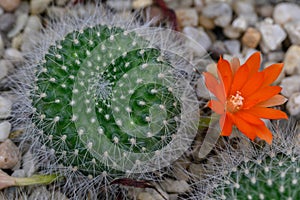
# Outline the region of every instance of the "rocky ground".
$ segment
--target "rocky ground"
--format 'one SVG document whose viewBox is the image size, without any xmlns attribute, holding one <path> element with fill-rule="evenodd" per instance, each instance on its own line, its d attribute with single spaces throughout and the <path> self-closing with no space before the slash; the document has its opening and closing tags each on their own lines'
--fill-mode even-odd
<svg viewBox="0 0 300 200">
<path fill-rule="evenodd" d="M 283 87 L 282 94 L 289 99 L 284 108 L 290 115 L 300 119 L 300 2 L 294 1 L 282 2 L 278 0 L 264 0 L 260 1 L 248 0 L 239 1 L 231 0 L 165 0 L 169 8 L 173 9 L 177 15 L 178 30 L 197 41 L 210 55 L 215 60 L 221 55 L 228 59 L 234 56 L 238 57 L 243 61 L 256 51 L 261 51 L 263 58 L 262 66 L 266 67 L 273 63 L 284 62 L 284 70 L 276 82 Z M 13 117 L 11 112 L 15 97 L 9 87 L 9 76 L 15 72 L 24 62 L 24 56 L 32 39 L 32 33 L 39 31 L 46 26 L 47 19 L 62 14 L 76 4 L 77 0 L 0 0 L 0 120 L 0 168 L 15 176 L 27 176 L 32 174 L 33 165 L 30 153 L 24 154 L 20 153 L 17 144 L 14 139 L 23 131 L 18 127 L 12 126 Z M 43 186 L 26 189 L 11 188 L 0 192 L 0 199 L 50 199 L 52 193 Z M 124 10 L 128 12 L 138 9 L 145 8 L 149 9 L 152 16 L 163 13 L 153 5 L 152 0 L 107 0 L 105 4 L 117 11 Z M 179 194 L 187 192 L 190 188 L 187 174 L 181 174 L 178 169 L 178 180 L 168 179 L 158 187 L 168 199 L 176 199 Z M 137 199 L 146 200 L 163 198 L 153 189 L 141 189 L 133 192 Z M 201 164 L 192 160 L 187 160 L 184 167 L 189 173 L 197 175 L 201 174 Z M 57 191 L 52 199 L 62 199 L 67 197 Z M 208 71 L 215 73 L 215 64 L 211 64 L 206 67 Z M 20 196 L 15 196 L 17 190 Z"/>
</svg>

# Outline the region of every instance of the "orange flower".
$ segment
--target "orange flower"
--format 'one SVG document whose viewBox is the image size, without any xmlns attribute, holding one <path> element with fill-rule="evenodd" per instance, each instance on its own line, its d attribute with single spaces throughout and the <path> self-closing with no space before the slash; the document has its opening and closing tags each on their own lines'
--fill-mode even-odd
<svg viewBox="0 0 300 200">
<path fill-rule="evenodd" d="M 220 57 L 217 65 L 219 81 L 211 74 L 207 72 L 204 73 L 206 87 L 213 93 L 217 99 L 213 99 L 208 102 L 208 106 L 215 112 L 221 115 L 220 118 L 219 123 L 222 130 L 221 133 L 222 136 L 229 136 L 232 131 L 232 127 L 235 126 L 245 135 L 253 141 L 257 136 L 270 144 L 272 143 L 272 134 L 261 119 L 261 118 L 270 119 L 275 119 L 288 118 L 285 112 L 267 107 L 269 107 L 283 104 L 287 99 L 283 96 L 278 94 L 282 88 L 278 86 L 270 86 L 271 83 L 276 80 L 283 68 L 283 64 L 281 63 L 274 64 L 261 71 L 258 71 L 260 67 L 260 52 L 255 52 L 241 67 L 238 58 L 233 58 L 230 63 Z"/>
</svg>

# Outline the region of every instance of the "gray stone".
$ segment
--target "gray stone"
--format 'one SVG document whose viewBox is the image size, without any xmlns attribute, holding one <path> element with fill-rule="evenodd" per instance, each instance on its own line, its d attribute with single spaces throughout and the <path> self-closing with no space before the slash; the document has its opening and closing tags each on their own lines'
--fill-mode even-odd
<svg viewBox="0 0 300 200">
<path fill-rule="evenodd" d="M 23 14 L 18 15 L 15 25 L 13 28 L 13 29 L 10 30 L 8 34 L 8 37 L 11 38 L 15 36 L 22 31 L 24 27 L 27 22 L 28 18 L 28 14 L 27 13 L 23 13 Z"/>
<path fill-rule="evenodd" d="M 12 48 L 9 48 L 5 50 L 4 57 L 5 59 L 10 60 L 14 62 L 18 62 L 23 61 L 24 58 L 23 57 L 22 53 L 16 49 Z"/>
<path fill-rule="evenodd" d="M 3 169 L 11 169 L 19 162 L 20 156 L 20 155 L 18 147 L 10 140 L 8 139 L 6 140 L 0 144 L 0 168 Z"/>
<path fill-rule="evenodd" d="M 233 10 L 234 8 L 235 13 L 237 13 L 237 15 L 241 15 L 246 14 L 255 13 L 254 5 L 252 3 L 245 1 L 235 1 L 233 5 Z"/>
<path fill-rule="evenodd" d="M 1 16 L 4 12 L 3 8 L 1 6 L 0 8 L 0 14 Z"/>
<path fill-rule="evenodd" d="M 28 19 L 26 26 L 24 30 L 24 31 L 27 35 L 27 33 L 32 33 L 34 31 L 40 31 L 42 27 L 42 23 L 40 18 L 39 17 L 35 15 L 31 15 Z"/>
<path fill-rule="evenodd" d="M 179 8 L 181 9 L 176 9 L 175 12 L 177 17 L 178 23 L 180 27 L 193 26 L 197 26 L 198 24 L 198 14 L 196 10 L 192 8 Z"/>
<path fill-rule="evenodd" d="M 300 91 L 300 76 L 298 75 L 292 75 L 294 76 L 285 77 L 281 82 L 280 86 L 282 87 L 282 91 L 281 92 L 284 96 L 289 97 L 293 96 L 291 95 L 293 94 Z"/>
<path fill-rule="evenodd" d="M 189 40 L 188 39 L 189 44 L 188 45 L 196 52 L 201 55 L 205 55 L 212 44 L 212 42 L 207 34 L 204 30 L 200 28 L 198 29 L 191 27 L 186 27 L 183 29 L 183 33 L 184 33 L 189 37 L 193 39 L 195 41 Z"/>
<path fill-rule="evenodd" d="M 232 25 L 232 27 L 237 29 L 241 31 L 245 31 L 248 25 L 246 18 L 244 16 L 241 16 L 237 17 L 237 18 L 233 20 Z"/>
<path fill-rule="evenodd" d="M 291 39 L 292 44 L 296 44 L 300 45 L 300 21 L 293 21 L 295 22 L 291 22 L 284 24 L 284 28 L 288 34 L 290 41 Z"/>
<path fill-rule="evenodd" d="M 0 7 L 2 7 L 5 11 L 10 12 L 14 11 L 19 5 L 20 4 L 20 0 L 0 0 Z"/>
<path fill-rule="evenodd" d="M 284 59 L 284 52 L 282 51 L 275 51 L 273 52 L 269 52 L 267 55 L 268 61 L 278 62 L 282 62 Z"/>
<path fill-rule="evenodd" d="M 260 6 L 257 8 L 257 12 L 260 16 L 265 17 L 272 17 L 273 9 L 274 9 L 273 5 L 269 4 L 265 4 L 261 6 Z"/>
<path fill-rule="evenodd" d="M 180 193 L 178 194 L 186 192 L 190 190 L 190 186 L 189 185 L 186 181 L 182 180 L 179 181 L 175 180 L 167 179 L 161 183 L 162 186 L 166 192 L 171 193 Z"/>
<path fill-rule="evenodd" d="M 35 173 L 37 169 L 36 170 L 36 165 L 34 157 L 30 151 L 28 151 L 23 155 L 22 160 L 22 167 L 24 170 L 27 177 L 31 176 Z"/>
<path fill-rule="evenodd" d="M 30 3 L 30 10 L 31 14 L 39 14 L 45 11 L 48 6 L 48 4 L 53 0 L 31 0 Z"/>
<path fill-rule="evenodd" d="M 228 26 L 232 19 L 232 10 L 230 6 L 226 3 L 213 3 L 208 5 L 202 10 L 202 14 L 207 17 L 210 18 L 214 18 L 214 20 L 215 24 L 219 26 L 224 27 Z"/>
<path fill-rule="evenodd" d="M 10 13 L 6 13 L 2 15 L 0 15 L 0 31 L 7 32 L 12 28 L 15 22 L 16 18 L 16 16 L 14 14 Z"/>
<path fill-rule="evenodd" d="M 223 30 L 224 35 L 231 39 L 235 39 L 239 37 L 240 37 L 241 33 L 242 32 L 238 29 L 231 26 L 226 26 Z"/>
<path fill-rule="evenodd" d="M 8 139 L 10 132 L 11 128 L 11 124 L 7 121 L 4 121 L 0 123 L 0 142 L 2 142 L 6 140 L 7 139 Z"/>
<path fill-rule="evenodd" d="M 47 187 L 43 186 L 41 187 L 37 187 L 33 190 L 31 194 L 28 198 L 28 200 L 38 200 L 36 199 L 42 200 L 53 199 L 51 198 L 52 194 L 45 188 Z"/>
<path fill-rule="evenodd" d="M 227 40 L 223 42 L 225 43 L 224 44 L 229 53 L 233 56 L 238 56 L 240 53 L 241 45 L 239 40 Z"/>
<path fill-rule="evenodd" d="M 134 4 L 131 3 L 131 0 L 109 0 L 111 1 L 107 1 L 107 4 L 112 8 L 118 11 L 122 11 L 131 9 L 131 6 L 134 7 Z M 140 0 L 138 0 L 140 1 L 142 0 Z M 141 6 L 140 8 L 142 8 Z M 146 0 L 143 0 L 144 1 Z"/>
<path fill-rule="evenodd" d="M 0 96 L 0 119 L 4 119 L 10 117 L 11 113 L 12 103 L 8 98 L 3 98 L 5 97 Z"/>
<path fill-rule="evenodd" d="M 295 21 L 299 21 L 300 19 L 300 14 L 299 16 L 300 10 L 300 6 L 294 3 L 280 3 L 275 6 L 273 13 L 273 18 L 277 24 L 283 25 L 288 22 Z"/>
<path fill-rule="evenodd" d="M 12 39 L 12 48 L 19 50 L 23 42 L 23 34 L 21 33 L 19 34 Z"/>
<path fill-rule="evenodd" d="M 291 75 L 295 73 L 296 73 L 300 74 L 300 46 L 296 45 L 291 45 L 293 46 L 290 46 L 285 55 L 284 60 L 284 69 L 283 69 L 286 74 Z"/>
<path fill-rule="evenodd" d="M 58 6 L 62 6 L 66 4 L 69 0 L 55 0 L 55 2 Z"/>
<path fill-rule="evenodd" d="M 1 76 L 0 80 L 6 76 L 8 74 L 10 74 L 14 72 L 14 68 L 15 69 L 13 64 L 8 60 L 0 60 L 0 78 Z"/>
<path fill-rule="evenodd" d="M 291 115 L 297 117 L 295 118 L 300 119 L 300 92 L 296 92 L 292 94 L 289 99 L 287 103 L 286 107 L 288 111 Z"/>
<path fill-rule="evenodd" d="M 27 1 L 22 1 L 20 5 L 16 11 L 15 12 L 16 16 L 22 14 L 26 14 L 24 13 L 28 14 L 30 10 L 29 6 L 29 2 Z"/>
<path fill-rule="evenodd" d="M 262 35 L 261 46 L 262 46 L 264 51 L 267 52 L 271 50 L 275 50 L 280 46 L 282 41 L 286 38 L 287 35 L 280 25 L 276 24 L 272 24 L 271 20 L 265 20 L 265 21 L 260 23 L 258 26 L 258 28 Z"/>
<path fill-rule="evenodd" d="M 0 33 L 0 59 L 3 55 L 4 51 L 4 42 Z"/>
</svg>

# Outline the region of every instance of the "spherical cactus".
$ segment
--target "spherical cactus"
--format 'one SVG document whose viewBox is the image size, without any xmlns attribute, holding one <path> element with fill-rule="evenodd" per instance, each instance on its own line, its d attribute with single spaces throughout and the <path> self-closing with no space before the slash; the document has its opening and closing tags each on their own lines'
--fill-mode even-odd
<svg viewBox="0 0 300 200">
<path fill-rule="evenodd" d="M 253 144 L 245 151 L 239 155 L 229 154 L 236 157 L 229 162 L 230 158 L 226 156 L 227 158 L 227 164 L 224 163 L 225 166 L 222 171 L 222 175 L 217 184 L 214 184 L 214 189 L 211 196 L 215 199 L 286 199 L 291 200 L 300 198 L 300 191 L 297 183 L 300 181 L 300 166 L 298 141 L 298 134 L 293 130 L 292 134 L 287 132 L 284 130 L 280 130 L 275 142 L 271 147 L 267 146 L 260 146 Z"/>
<path fill-rule="evenodd" d="M 22 80 L 17 90 L 23 95 L 19 103 L 19 112 L 15 115 L 31 116 L 27 123 L 26 141 L 32 142 L 31 149 L 34 154 L 37 165 L 47 173 L 60 173 L 67 179 L 65 187 L 69 190 L 69 196 L 75 198 L 92 190 L 93 198 L 117 198 L 113 192 L 107 192 L 108 188 L 104 187 L 105 192 L 99 190 L 113 178 L 128 176 L 140 175 L 166 167 L 184 153 L 191 144 L 198 129 L 199 115 L 199 103 L 193 88 L 192 80 L 193 65 L 188 62 L 186 46 L 181 37 L 170 30 L 165 30 L 157 28 L 152 29 L 115 16 L 97 8 L 95 12 L 82 18 L 74 17 L 69 17 L 61 19 L 50 28 L 45 29 L 42 39 L 29 54 L 27 66 L 20 72 Z"/>
</svg>

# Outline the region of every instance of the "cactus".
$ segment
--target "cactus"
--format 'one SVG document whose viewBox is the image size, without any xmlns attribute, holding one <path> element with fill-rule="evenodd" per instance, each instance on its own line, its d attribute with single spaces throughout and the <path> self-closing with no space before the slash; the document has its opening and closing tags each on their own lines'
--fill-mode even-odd
<svg viewBox="0 0 300 200">
<path fill-rule="evenodd" d="M 190 145 L 197 131 L 199 119 L 199 103 L 192 86 L 192 64 L 186 61 L 187 54 L 186 48 L 180 39 L 169 30 L 153 29 L 133 23 L 104 12 L 99 8 L 94 13 L 82 18 L 74 17 L 61 19 L 40 37 L 47 41 L 39 42 L 29 56 L 27 65 L 18 75 L 19 79 L 23 79 L 18 86 L 18 93 L 22 94 L 17 115 L 32 116 L 26 121 L 27 127 L 25 141 L 31 142 L 31 149 L 38 166 L 46 173 L 61 173 L 66 179 L 65 189 L 70 197 L 77 198 L 81 195 L 89 195 L 93 198 L 117 198 L 116 191 L 110 191 L 108 185 L 112 179 L 120 177 L 142 177 L 147 173 L 167 167 L 182 154 Z"/>
<path fill-rule="evenodd" d="M 232 154 L 229 155 L 233 157 L 226 156 L 227 160 L 227 164 L 223 163 L 223 170 L 218 172 L 222 174 L 221 179 L 219 176 L 218 184 L 213 184 L 214 189 L 211 196 L 213 199 L 286 199 L 291 200 L 300 198 L 300 193 L 298 185 L 297 185 L 300 180 L 300 166 L 298 141 L 298 134 L 295 130 L 289 128 L 285 130 L 283 129 L 275 132 L 277 132 L 275 144 L 270 147 L 268 146 L 260 146 L 256 144 L 251 145 L 244 152 L 240 152 L 236 155 Z M 290 134 L 286 130 L 290 130 Z M 229 159 L 233 162 L 228 162 Z"/>
</svg>

